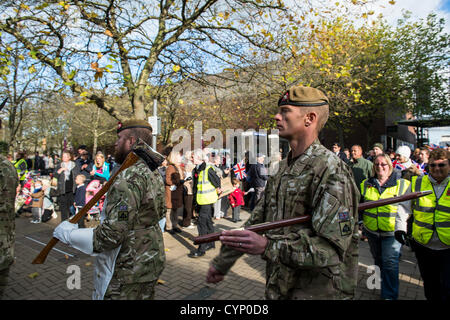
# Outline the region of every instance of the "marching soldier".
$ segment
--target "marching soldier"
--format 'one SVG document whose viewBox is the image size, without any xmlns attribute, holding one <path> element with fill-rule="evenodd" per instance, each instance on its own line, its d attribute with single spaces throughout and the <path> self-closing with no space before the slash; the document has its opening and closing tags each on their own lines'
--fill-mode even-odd
<svg viewBox="0 0 450 320">
<path fill-rule="evenodd" d="M 0 225 L 0 299 L 2 298 L 5 287 L 6 287 L 8 278 L 10 265 L 14 262 L 14 251 L 15 229 L 15 200 L 16 192 L 19 182 L 17 172 L 11 162 L 3 156 L 0 155 Z"/>
<path fill-rule="evenodd" d="M 54 231 L 54 236 L 60 240 L 88 254 L 97 254 L 94 276 L 94 288 L 93 299 L 153 299 L 155 286 L 159 276 L 162 272 L 165 264 L 165 258 L 163 238 L 158 222 L 165 214 L 164 185 L 157 168 L 163 162 L 163 157 L 148 146 L 152 140 L 152 129 L 148 122 L 141 120 L 131 120 L 123 124 L 119 124 L 118 139 L 115 144 L 115 155 L 117 163 L 122 164 L 129 152 L 134 151 L 141 159 L 134 165 L 126 169 L 118 175 L 108 192 L 101 216 L 101 223 L 98 227 L 78 229 L 77 225 L 66 221 L 60 224 Z"/>
<path fill-rule="evenodd" d="M 357 282 L 358 260 L 358 212 L 359 192 L 349 168 L 318 141 L 318 134 L 327 121 L 329 110 L 328 98 L 318 89 L 293 85 L 279 100 L 279 111 L 275 117 L 280 136 L 289 140 L 291 150 L 287 158 L 281 161 L 278 173 L 269 178 L 264 194 L 257 204 L 246 226 L 306 215 L 312 215 L 310 224 L 299 224 L 267 231 L 263 236 L 248 230 L 235 230 L 223 231 L 220 239 L 223 245 L 218 256 L 213 259 L 207 274 L 207 282 L 214 283 L 221 281 L 239 257 L 245 253 L 259 255 L 267 262 L 266 273 L 266 299 L 353 299 Z"/>
</svg>

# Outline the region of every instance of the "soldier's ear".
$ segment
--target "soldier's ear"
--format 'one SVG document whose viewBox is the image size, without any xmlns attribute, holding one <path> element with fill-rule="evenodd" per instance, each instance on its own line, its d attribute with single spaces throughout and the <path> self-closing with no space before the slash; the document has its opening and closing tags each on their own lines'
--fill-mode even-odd
<svg viewBox="0 0 450 320">
<path fill-rule="evenodd" d="M 305 119 L 304 117 L 305 125 L 306 127 L 310 126 L 313 122 L 317 120 L 317 114 L 314 112 L 309 112 L 305 114 Z"/>
</svg>

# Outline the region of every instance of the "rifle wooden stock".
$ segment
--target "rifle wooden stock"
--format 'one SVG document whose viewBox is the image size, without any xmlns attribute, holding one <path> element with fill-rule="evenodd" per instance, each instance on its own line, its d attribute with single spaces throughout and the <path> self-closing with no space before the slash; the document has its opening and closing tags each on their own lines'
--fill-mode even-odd
<svg viewBox="0 0 450 320">
<path fill-rule="evenodd" d="M 93 197 L 76 215 L 69 220 L 70 223 L 76 223 L 84 217 L 87 213 L 100 199 L 109 189 L 113 183 L 118 174 L 129 167 L 135 164 L 139 158 L 134 152 L 130 152 L 127 156 L 125 160 L 118 170 Z M 47 256 L 53 247 L 57 244 L 59 240 L 57 238 L 53 237 L 48 243 L 41 251 L 32 262 L 32 264 L 43 264 L 45 261 Z"/>
<path fill-rule="evenodd" d="M 406 201 L 418 198 L 432 193 L 432 191 L 423 191 L 421 192 L 417 192 L 409 193 L 405 195 L 380 200 L 361 203 L 358 207 L 358 211 L 362 211 L 373 208 L 383 206 L 390 204 L 395 203 Z M 261 232 L 269 230 L 292 225 L 297 224 L 309 222 L 311 220 L 311 216 L 307 215 L 308 216 L 304 216 L 264 223 L 250 226 L 244 229 L 250 231 L 257 232 Z M 211 242 L 218 241 L 221 234 L 221 232 L 216 232 L 218 233 L 214 233 L 196 237 L 194 239 L 194 244 L 208 243 Z"/>
</svg>

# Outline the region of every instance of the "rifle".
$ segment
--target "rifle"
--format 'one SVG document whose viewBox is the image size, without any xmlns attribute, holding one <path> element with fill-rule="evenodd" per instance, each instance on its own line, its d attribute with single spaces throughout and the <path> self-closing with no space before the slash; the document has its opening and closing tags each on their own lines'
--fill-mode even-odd
<svg viewBox="0 0 450 320">
<path fill-rule="evenodd" d="M 130 152 L 127 156 L 125 160 L 118 170 L 93 197 L 76 215 L 69 220 L 70 223 L 78 223 L 79 220 L 83 218 L 86 214 L 100 199 L 109 189 L 120 172 L 135 164 L 139 158 L 134 152 Z M 43 264 L 45 261 L 47 256 L 53 247 L 57 244 L 59 240 L 57 238 L 53 237 L 48 243 L 41 251 L 32 262 L 32 264 Z"/>
<path fill-rule="evenodd" d="M 261 232 L 269 230 L 288 226 L 296 224 L 305 223 L 310 221 L 312 217 L 309 215 L 302 216 L 293 218 L 258 224 L 246 227 L 245 230 L 256 232 Z M 359 204 L 358 211 L 365 211 L 365 210 L 390 204 L 395 203 L 406 201 L 418 198 L 432 193 L 432 191 L 423 191 L 419 192 L 414 192 L 410 193 L 400 196 L 374 201 L 367 202 Z M 196 237 L 194 239 L 194 243 L 195 245 L 203 243 L 207 243 L 211 242 L 218 241 L 221 234 L 221 232 L 216 232 L 218 233 L 214 233 Z"/>
</svg>

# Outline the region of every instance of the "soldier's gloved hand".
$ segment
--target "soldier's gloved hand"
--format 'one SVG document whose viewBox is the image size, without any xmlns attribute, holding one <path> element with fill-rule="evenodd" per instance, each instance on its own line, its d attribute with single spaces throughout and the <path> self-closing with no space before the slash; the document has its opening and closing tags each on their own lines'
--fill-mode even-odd
<svg viewBox="0 0 450 320">
<path fill-rule="evenodd" d="M 78 224 L 74 224 L 69 222 L 70 221 L 64 221 L 60 224 L 54 229 L 53 236 L 58 239 L 64 243 L 69 244 L 70 242 L 70 234 L 73 230 L 78 229 Z"/>
<path fill-rule="evenodd" d="M 394 234 L 395 239 L 403 245 L 405 245 L 406 241 L 406 236 L 407 238 L 406 232 L 399 230 L 400 231 L 395 231 Z"/>
</svg>

